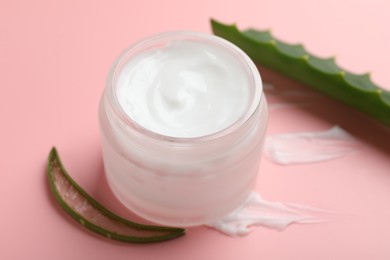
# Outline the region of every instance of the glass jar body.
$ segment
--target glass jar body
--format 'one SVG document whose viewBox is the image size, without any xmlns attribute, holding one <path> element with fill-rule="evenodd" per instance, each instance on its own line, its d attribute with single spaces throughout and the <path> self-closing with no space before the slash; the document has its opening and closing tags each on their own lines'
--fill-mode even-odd
<svg viewBox="0 0 390 260">
<path fill-rule="evenodd" d="M 255 183 L 268 119 L 266 100 L 262 94 L 261 80 L 257 70 L 250 73 L 255 73 L 254 89 L 256 96 L 252 109 L 246 119 L 236 123 L 215 135 L 197 138 L 172 138 L 145 131 L 118 111 L 118 104 L 113 94 L 112 84 L 114 75 L 113 71 L 120 65 L 115 63 L 108 78 L 107 85 L 100 102 L 99 115 L 104 165 L 108 182 L 113 192 L 124 205 L 138 215 L 153 222 L 164 225 L 185 227 L 205 224 L 218 219 L 229 213 L 245 201 Z M 253 64 L 249 64 L 252 70 L 256 69 Z M 119 60 L 123 61 L 126 52 Z"/>
</svg>

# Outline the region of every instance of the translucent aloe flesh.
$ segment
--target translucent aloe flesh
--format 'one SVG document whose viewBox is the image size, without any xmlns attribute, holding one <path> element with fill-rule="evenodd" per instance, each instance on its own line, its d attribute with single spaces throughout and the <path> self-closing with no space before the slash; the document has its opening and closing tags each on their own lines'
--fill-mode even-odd
<svg viewBox="0 0 390 260">
<path fill-rule="evenodd" d="M 214 20 L 211 20 L 212 29 L 215 35 L 222 37 L 238 46 L 251 57 L 254 62 L 279 72 L 282 74 L 301 82 L 311 87 L 351 106 L 363 112 L 386 125 L 390 127 L 390 92 L 381 88 L 371 81 L 369 74 L 363 74 L 359 75 L 350 73 L 336 65 L 334 58 L 324 59 L 315 56 L 307 52 L 302 45 L 291 45 L 283 42 L 273 37 L 270 31 L 260 31 L 252 29 L 241 31 L 234 25 L 229 25 L 223 24 Z"/>
<path fill-rule="evenodd" d="M 82 225 L 94 232 L 104 236 L 110 239 L 133 243 L 151 243 L 164 241 L 182 236 L 185 231 L 184 229 L 146 225 L 136 223 L 125 219 L 116 215 L 108 210 L 95 200 L 76 183 L 68 174 L 62 164 L 57 151 L 54 147 L 49 154 L 48 165 L 48 178 L 51 192 L 64 210 Z"/>
</svg>

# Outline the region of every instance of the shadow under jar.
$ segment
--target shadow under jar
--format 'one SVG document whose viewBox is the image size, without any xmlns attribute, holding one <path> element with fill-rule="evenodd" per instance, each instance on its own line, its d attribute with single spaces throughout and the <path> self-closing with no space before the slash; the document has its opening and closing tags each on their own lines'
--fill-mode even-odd
<svg viewBox="0 0 390 260">
<path fill-rule="evenodd" d="M 255 183 L 268 119 L 266 100 L 263 94 L 261 78 L 256 67 L 246 54 L 234 45 L 218 37 L 199 33 L 181 31 L 161 34 L 148 38 L 129 47 L 114 63 L 108 75 L 106 87 L 101 100 L 99 111 L 103 157 L 107 180 L 113 192 L 124 205 L 138 215 L 157 224 L 183 227 L 202 225 L 221 218 L 241 205 L 250 193 Z"/>
</svg>

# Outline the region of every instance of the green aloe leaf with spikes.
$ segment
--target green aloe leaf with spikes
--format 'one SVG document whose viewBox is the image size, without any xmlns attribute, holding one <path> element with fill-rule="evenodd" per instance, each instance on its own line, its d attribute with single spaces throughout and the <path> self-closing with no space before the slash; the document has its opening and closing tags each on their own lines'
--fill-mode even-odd
<svg viewBox="0 0 390 260">
<path fill-rule="evenodd" d="M 283 42 L 277 39 L 268 31 L 260 31 L 252 29 L 241 31 L 234 25 L 229 25 L 223 24 L 214 20 L 211 20 L 212 29 L 215 34 L 233 43 L 239 47 L 251 57 L 254 62 L 279 72 L 284 75 L 301 82 L 329 96 L 345 103 L 355 108 L 390 127 L 390 92 L 381 88 L 371 81 L 369 74 L 365 74 L 359 75 L 351 73 L 339 67 L 335 62 L 334 58 L 323 59 L 308 53 L 302 45 L 291 45 Z"/>
</svg>

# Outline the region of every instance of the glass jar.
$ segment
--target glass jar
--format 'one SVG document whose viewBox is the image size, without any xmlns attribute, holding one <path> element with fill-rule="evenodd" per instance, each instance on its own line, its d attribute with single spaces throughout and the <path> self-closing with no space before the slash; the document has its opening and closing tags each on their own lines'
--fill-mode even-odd
<svg viewBox="0 0 390 260">
<path fill-rule="evenodd" d="M 139 216 L 158 224 L 183 227 L 201 225 L 219 219 L 235 209 L 247 198 L 255 183 L 268 119 L 267 105 L 262 89 L 262 82 L 257 68 L 246 54 L 234 45 L 221 38 L 205 34 L 189 32 L 173 32 L 154 36 L 129 47 L 114 63 L 107 78 L 106 87 L 101 100 L 99 111 L 103 157 L 106 176 L 112 191 L 123 204 Z M 250 101 L 245 112 L 240 118 L 228 127 L 217 132 L 203 136 L 187 138 L 167 136 L 153 132 L 143 127 L 125 113 L 117 99 L 117 78 L 126 63 L 136 55 L 151 49 L 160 48 L 170 42 L 181 40 L 200 41 L 226 50 L 241 63 L 247 74 L 250 85 Z"/>
</svg>

